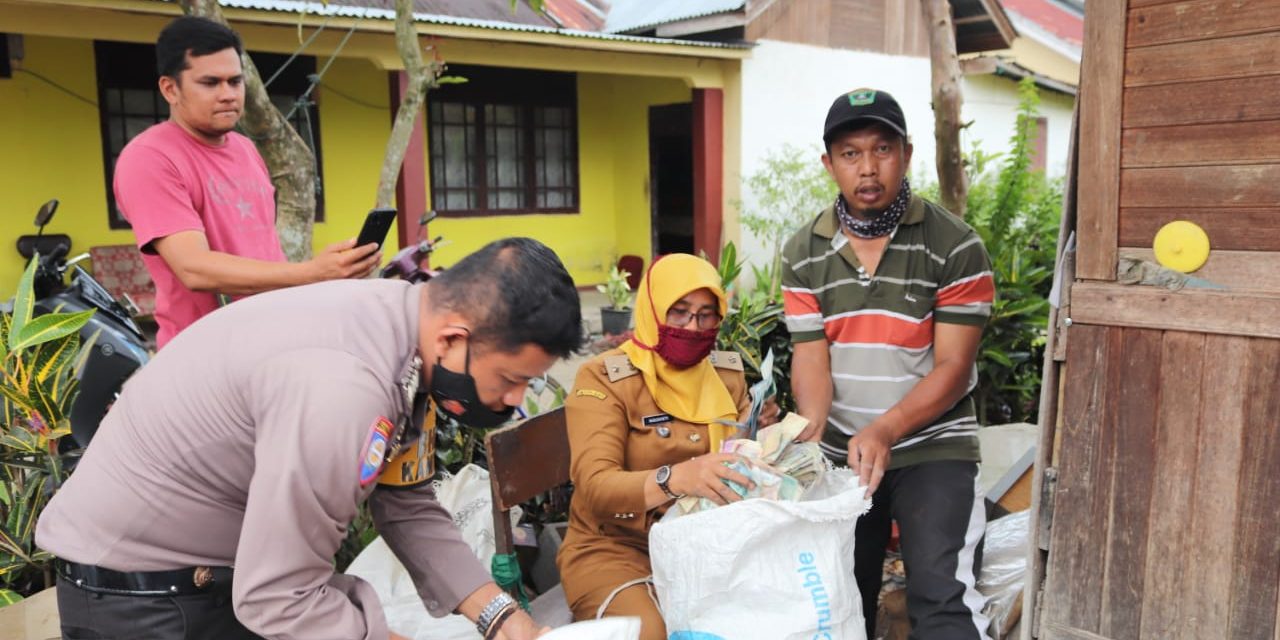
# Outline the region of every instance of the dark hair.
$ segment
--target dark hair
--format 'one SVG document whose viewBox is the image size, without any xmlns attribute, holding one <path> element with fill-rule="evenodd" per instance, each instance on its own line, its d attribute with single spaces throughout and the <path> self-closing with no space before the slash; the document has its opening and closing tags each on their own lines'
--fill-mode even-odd
<svg viewBox="0 0 1280 640">
<path fill-rule="evenodd" d="M 471 330 L 471 338 L 478 344 L 492 345 L 505 352 L 513 352 L 530 343 L 557 357 L 566 357 L 580 349 L 584 341 L 579 297 L 572 279 L 555 253 L 545 245 L 530 238 L 507 238 L 492 242 L 437 275 L 429 282 L 429 298 L 434 309 L 447 309 L 461 314 L 475 325 Z"/>
<path fill-rule="evenodd" d="M 180 72 L 190 67 L 186 56 L 204 56 L 232 48 L 239 54 L 243 54 L 243 44 L 238 34 L 225 25 L 205 18 L 190 16 L 183 16 L 172 21 L 160 32 L 156 45 L 157 70 L 160 76 L 168 76 L 177 80 Z"/>
</svg>

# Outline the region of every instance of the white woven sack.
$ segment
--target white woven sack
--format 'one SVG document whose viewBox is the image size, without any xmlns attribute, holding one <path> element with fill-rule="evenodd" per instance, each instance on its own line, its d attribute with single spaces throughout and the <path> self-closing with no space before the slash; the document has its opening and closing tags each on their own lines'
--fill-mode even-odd
<svg viewBox="0 0 1280 640">
<path fill-rule="evenodd" d="M 853 472 L 843 468 L 832 470 L 799 503 L 753 499 L 656 523 L 650 531 L 650 551 L 655 585 L 670 638 L 714 639 L 768 638 L 772 640 L 865 640 L 865 627 L 854 572 L 854 521 L 871 506 Z"/>
</svg>

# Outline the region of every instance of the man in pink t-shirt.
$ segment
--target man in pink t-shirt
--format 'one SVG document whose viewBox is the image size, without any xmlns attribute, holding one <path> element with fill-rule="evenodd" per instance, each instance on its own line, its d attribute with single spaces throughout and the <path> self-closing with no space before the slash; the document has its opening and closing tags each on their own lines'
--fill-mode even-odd
<svg viewBox="0 0 1280 640">
<path fill-rule="evenodd" d="M 146 266 L 156 285 L 157 344 L 162 347 L 184 328 L 218 307 L 218 294 L 236 296 L 331 279 L 365 277 L 377 266 L 381 257 L 375 243 L 356 248 L 354 238 L 330 246 L 313 259 L 302 263 L 286 263 L 275 228 L 274 192 L 266 166 L 249 139 L 233 131 L 241 115 L 245 94 L 240 56 L 243 50 L 238 34 L 223 25 L 202 18 L 184 17 L 171 22 L 161 33 L 156 45 L 160 91 L 170 107 L 170 119 L 146 130 L 126 145 L 115 166 L 113 187 L 117 206 L 132 226 Z"/>
</svg>

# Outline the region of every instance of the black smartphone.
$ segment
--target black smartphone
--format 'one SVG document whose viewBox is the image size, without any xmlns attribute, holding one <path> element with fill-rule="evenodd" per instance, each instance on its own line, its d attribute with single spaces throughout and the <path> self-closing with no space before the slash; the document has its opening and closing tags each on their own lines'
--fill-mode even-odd
<svg viewBox="0 0 1280 640">
<path fill-rule="evenodd" d="M 380 249 L 392 224 L 396 217 L 397 211 L 393 208 L 374 208 L 368 213 L 357 239 L 356 247 L 364 246 L 370 243 L 377 243 Z"/>
</svg>

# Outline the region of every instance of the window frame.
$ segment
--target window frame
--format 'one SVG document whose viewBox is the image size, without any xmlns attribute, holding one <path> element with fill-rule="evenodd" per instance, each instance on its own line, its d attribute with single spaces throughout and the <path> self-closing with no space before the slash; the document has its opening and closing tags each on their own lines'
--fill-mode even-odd
<svg viewBox="0 0 1280 640">
<path fill-rule="evenodd" d="M 581 163 L 577 92 L 577 77 L 576 73 L 451 64 L 446 75 L 466 77 L 467 83 L 444 85 L 429 92 L 426 106 L 427 154 L 432 168 L 427 175 L 432 207 L 440 216 L 462 218 L 518 215 L 577 214 L 581 213 Z M 512 106 L 518 109 L 522 151 L 519 170 L 522 175 L 525 203 L 534 205 L 514 208 L 488 208 L 489 189 L 486 106 Z M 435 172 L 443 154 L 434 152 L 438 128 L 445 126 L 432 117 L 434 106 L 452 104 L 474 109 L 474 120 L 468 124 L 464 115 L 462 126 L 467 127 L 467 146 L 474 150 L 469 169 L 476 178 L 475 197 L 478 208 L 448 209 L 442 207 L 444 191 L 460 189 L 436 184 Z M 548 130 L 568 131 L 566 171 L 572 171 L 574 178 L 572 187 L 549 187 L 538 185 L 539 157 L 536 144 L 538 134 Z M 563 126 L 553 127 L 535 125 L 536 107 L 566 108 L 569 120 Z M 538 195 L 563 190 L 572 199 L 566 206 L 537 207 Z"/>
<path fill-rule="evenodd" d="M 94 40 L 94 52 L 97 83 L 98 107 L 107 208 L 108 227 L 114 230 L 130 230 L 132 225 L 119 213 L 115 201 L 113 183 L 115 164 L 120 151 L 113 152 L 110 135 L 112 126 L 123 126 L 130 114 L 122 109 L 120 113 L 109 113 L 109 92 L 116 90 L 144 90 L 153 92 L 153 110 L 151 114 L 157 124 L 166 119 L 167 107 L 159 91 L 154 45 L 103 40 Z M 273 84 L 269 96 L 274 99 L 302 96 L 308 85 L 307 76 L 316 72 L 316 58 L 299 54 Z M 310 115 L 317 181 L 315 222 L 324 223 L 323 160 L 319 108 L 313 108 Z M 284 55 L 248 52 L 265 81 L 288 57 Z M 290 123 L 307 142 L 307 137 L 299 128 L 302 114 L 296 114 Z M 317 91 L 311 94 L 318 106 Z M 132 137 L 123 141 L 126 146 Z"/>
</svg>

